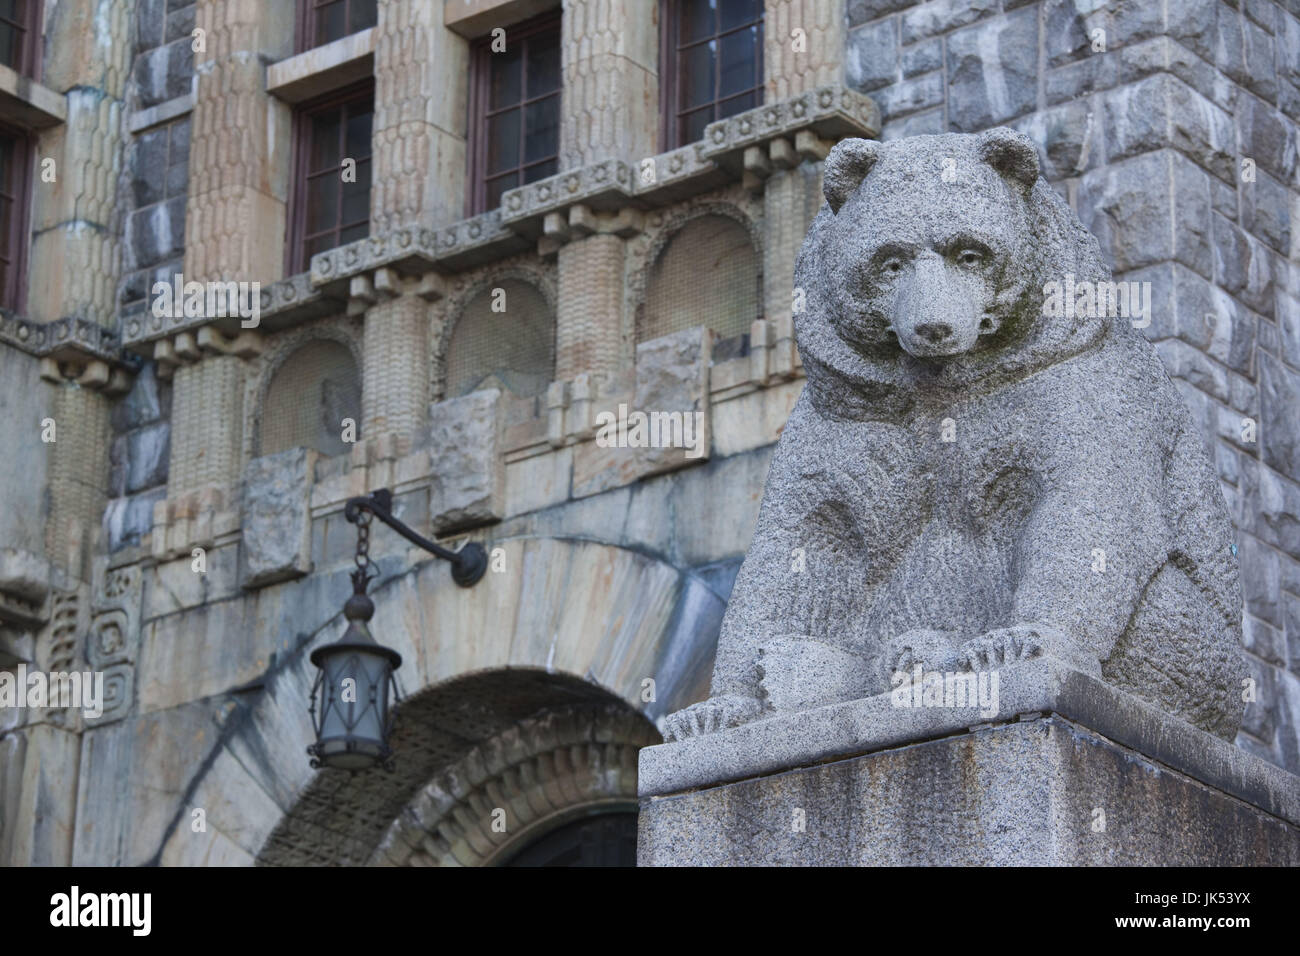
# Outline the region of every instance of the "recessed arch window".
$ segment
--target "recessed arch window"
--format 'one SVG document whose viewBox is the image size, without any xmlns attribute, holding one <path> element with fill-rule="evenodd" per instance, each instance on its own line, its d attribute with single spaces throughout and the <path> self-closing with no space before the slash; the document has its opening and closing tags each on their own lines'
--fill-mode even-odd
<svg viewBox="0 0 1300 956">
<path fill-rule="evenodd" d="M 453 329 L 446 355 L 446 398 L 458 397 L 480 389 L 498 388 L 522 397 L 541 395 L 554 377 L 555 353 L 555 319 L 552 309 L 540 291 L 529 282 L 518 279 L 504 279 L 481 290 L 464 308 Z"/>
<path fill-rule="evenodd" d="M 345 419 L 351 419 L 356 425 L 358 439 L 361 413 L 361 382 L 357 364 L 349 347 L 329 339 L 317 339 L 302 345 L 289 355 L 276 370 L 267 389 L 260 416 L 257 455 L 265 455 L 304 446 L 329 456 L 345 453 L 352 447 L 344 438 Z"/>
<path fill-rule="evenodd" d="M 644 305 L 638 320 L 637 342 L 647 341 L 688 328 L 707 326 L 723 339 L 749 333 L 752 322 L 760 316 L 760 274 L 758 253 L 745 226 L 729 216 L 712 213 L 694 217 L 674 232 L 650 266 Z"/>
</svg>

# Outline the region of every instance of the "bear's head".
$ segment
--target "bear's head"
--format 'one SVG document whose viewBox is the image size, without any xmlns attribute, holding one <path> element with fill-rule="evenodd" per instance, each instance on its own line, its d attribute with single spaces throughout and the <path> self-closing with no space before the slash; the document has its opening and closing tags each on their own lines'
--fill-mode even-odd
<svg viewBox="0 0 1300 956">
<path fill-rule="evenodd" d="M 1070 273 L 1079 282 L 1109 278 L 1097 244 L 1054 190 L 1040 178 L 1037 151 L 1025 135 L 1000 127 L 984 133 L 915 137 L 884 143 L 852 138 L 835 145 L 823 166 L 825 205 L 810 229 L 796 268 L 796 286 L 804 291 L 806 310 L 795 316 L 798 342 L 814 393 L 829 389 L 842 405 L 844 384 L 852 385 L 868 406 L 893 393 L 896 404 L 922 383 L 933 389 L 966 388 L 979 381 L 1017 375 L 1081 351 L 1100 339 L 1110 323 L 1083 317 L 1043 318 L 1043 286 Z"/>
</svg>

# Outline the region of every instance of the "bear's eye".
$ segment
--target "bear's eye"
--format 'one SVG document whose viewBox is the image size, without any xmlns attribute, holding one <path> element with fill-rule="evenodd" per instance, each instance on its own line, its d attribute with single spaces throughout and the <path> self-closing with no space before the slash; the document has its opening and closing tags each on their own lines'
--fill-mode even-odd
<svg viewBox="0 0 1300 956">
<path fill-rule="evenodd" d="M 882 270 L 886 273 L 892 275 L 896 275 L 902 271 L 903 267 L 902 262 L 899 258 L 892 257 L 882 262 Z"/>
<path fill-rule="evenodd" d="M 959 264 L 965 267 L 978 267 L 984 262 L 984 256 L 980 251 L 972 248 L 968 248 L 960 251 L 957 256 L 957 260 Z"/>
</svg>

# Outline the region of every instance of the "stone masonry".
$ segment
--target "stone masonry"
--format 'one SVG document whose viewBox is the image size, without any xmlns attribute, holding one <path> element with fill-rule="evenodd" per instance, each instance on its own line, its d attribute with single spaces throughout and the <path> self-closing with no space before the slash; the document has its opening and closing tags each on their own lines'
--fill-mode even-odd
<svg viewBox="0 0 1300 956">
<path fill-rule="evenodd" d="M 24 309 L 0 314 L 0 669 L 90 667 L 106 675 L 105 712 L 0 707 L 0 862 L 116 865 L 497 862 L 594 806 L 629 815 L 637 810 L 636 752 L 661 739 L 666 715 L 706 698 L 722 616 L 752 534 L 772 454 L 807 380 L 793 334 L 798 246 L 821 207 L 824 161 L 839 140 L 1014 128 L 1033 141 L 1044 179 L 1095 236 L 1114 278 L 1152 283 L 1151 342 L 1187 405 L 1228 504 L 1243 589 L 1242 650 L 1258 689 L 1233 748 L 1293 772 L 1300 768 L 1300 283 L 1292 215 L 1299 208 L 1300 9 L 1293 0 L 928 0 L 765 0 L 762 105 L 712 123 L 698 141 L 669 148 L 659 140 L 662 4 L 645 0 L 379 0 L 376 26 L 308 51 L 296 45 L 290 0 L 46 0 L 40 75 L 17 84 L 0 74 L 0 118 L 27 131 L 35 158 Z M 468 538 L 487 546 L 494 568 L 473 590 L 456 588 L 443 565 L 376 524 L 375 635 L 404 655 L 397 773 L 346 780 L 308 768 L 310 650 L 339 636 L 357 532 L 342 516 L 347 498 L 387 487 L 402 521 L 455 547 Z M 470 49 L 473 41 L 546 13 L 559 13 L 562 59 L 558 173 L 506 192 L 498 209 L 467 214 Z M 370 76 L 375 82 L 369 234 L 287 273 L 295 110 Z M 726 214 L 753 240 L 758 307 L 743 336 L 723 338 L 699 326 L 646 342 L 636 336 L 658 255 L 703 215 Z M 544 392 L 521 397 L 500 386 L 457 399 L 444 394 L 446 349 L 464 310 L 506 280 L 533 284 L 554 328 L 555 365 Z M 299 347 L 320 339 L 344 345 L 355 359 L 361 416 L 348 454 L 258 453 L 261 400 Z M 226 317 L 153 315 L 152 284 L 181 271 L 188 280 L 260 282 L 260 327 Z M 703 417 L 701 455 L 597 441 L 619 409 Z M 504 838 L 481 825 L 492 792 L 519 807 Z M 196 807 L 208 813 L 205 833 L 186 825 Z M 40 179 L 42 159 L 56 160 L 57 180 Z"/>
</svg>

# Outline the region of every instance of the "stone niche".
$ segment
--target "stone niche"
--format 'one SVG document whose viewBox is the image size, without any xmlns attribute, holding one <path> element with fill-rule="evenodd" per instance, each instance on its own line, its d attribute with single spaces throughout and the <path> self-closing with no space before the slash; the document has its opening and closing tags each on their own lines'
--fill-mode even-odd
<svg viewBox="0 0 1300 956">
<path fill-rule="evenodd" d="M 1001 669 L 996 714 L 980 707 L 916 706 L 912 695 L 883 695 L 796 713 L 640 751 L 639 865 L 1300 865 L 1300 778 L 1100 681 L 1046 658 Z"/>
</svg>

